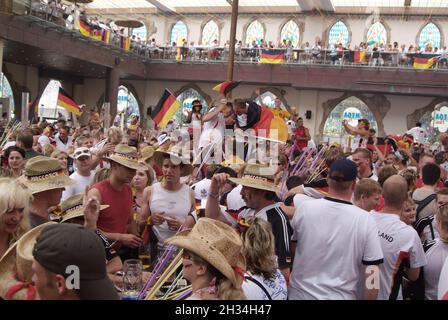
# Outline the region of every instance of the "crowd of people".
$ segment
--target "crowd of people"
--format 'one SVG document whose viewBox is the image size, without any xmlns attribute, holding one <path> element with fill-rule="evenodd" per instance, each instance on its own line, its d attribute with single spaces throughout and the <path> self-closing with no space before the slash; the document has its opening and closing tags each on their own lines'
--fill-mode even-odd
<svg viewBox="0 0 448 320">
<path fill-rule="evenodd" d="M 448 135 L 442 133 L 438 151 L 430 148 L 419 125 L 400 136 L 376 137 L 367 119 L 360 119 L 356 127 L 343 123 L 346 131 L 353 136 L 352 144 L 345 150 L 340 145 L 314 144 L 302 118 L 282 108 L 278 99 L 272 113 L 288 125 L 288 139 L 283 141 L 262 137 L 255 130 L 266 106 L 244 99 L 222 99 L 205 112 L 199 100 L 193 101 L 193 109 L 187 116 L 189 128 L 183 131 L 156 127 L 149 129 L 137 117 L 123 130 L 117 127 L 103 128 L 100 114 L 91 113 L 84 126 L 69 128 L 63 118 L 52 124 L 43 121 L 28 128 L 4 127 L 0 187 L 0 298 L 5 299 L 119 299 L 123 281 L 120 273 L 127 259 L 138 259 L 145 249 L 153 268 L 172 245 L 182 250 L 182 275 L 192 287 L 188 299 L 254 299 L 259 300 L 314 299 L 446 299 L 447 287 L 444 264 L 448 254 L 448 198 L 447 167 Z M 69 266 L 80 266 L 80 289 L 67 285 Z M 143 272 L 142 282 L 146 283 L 156 269 Z"/>
</svg>

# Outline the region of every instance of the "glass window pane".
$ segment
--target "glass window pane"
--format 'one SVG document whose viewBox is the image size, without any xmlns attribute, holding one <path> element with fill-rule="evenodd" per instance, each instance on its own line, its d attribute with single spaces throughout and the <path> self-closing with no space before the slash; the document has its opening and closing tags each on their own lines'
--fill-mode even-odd
<svg viewBox="0 0 448 320">
<path fill-rule="evenodd" d="M 188 34 L 187 27 L 185 23 L 181 21 L 178 21 L 173 27 L 171 31 L 170 44 L 174 43 L 173 42 L 177 43 L 178 41 L 182 41 L 183 39 L 187 39 Z"/>
<path fill-rule="evenodd" d="M 215 39 L 219 41 L 219 30 L 218 26 L 215 21 L 211 20 L 204 26 L 202 34 L 202 45 L 211 45 Z"/>
<path fill-rule="evenodd" d="M 432 49 L 436 48 L 440 48 L 441 36 L 439 28 L 434 24 L 432 23 L 428 23 L 422 30 L 420 34 L 419 41 L 419 47 L 421 48 L 425 48 L 429 45 Z"/>
<path fill-rule="evenodd" d="M 277 99 L 277 96 L 271 92 L 269 91 L 267 91 L 260 95 L 263 102 L 263 105 L 270 108 L 275 108 L 275 99 Z M 254 100 L 257 104 L 261 105 L 259 96 Z M 286 108 L 283 102 L 281 102 L 281 108 L 285 110 L 286 110 Z"/>
<path fill-rule="evenodd" d="M 38 106 L 38 113 L 39 117 L 43 117 L 47 118 L 54 119 L 58 118 L 58 113 L 60 113 L 67 119 L 71 118 L 69 114 L 63 107 L 57 106 L 58 96 L 59 92 L 59 88 L 62 87 L 61 82 L 56 80 L 51 80 L 46 87 L 43 92 L 39 101 Z"/>
<path fill-rule="evenodd" d="M 300 31 L 298 25 L 292 20 L 291 20 L 284 25 L 281 31 L 281 38 L 282 42 L 284 40 L 291 41 L 293 47 L 298 47 L 299 45 L 299 41 Z"/>
<path fill-rule="evenodd" d="M 12 117 L 14 113 L 14 100 L 13 93 L 12 89 L 8 80 L 4 74 L 0 72 L 0 98 L 9 98 L 10 102 L 10 106 L 11 116 Z"/>
<path fill-rule="evenodd" d="M 367 44 L 370 45 L 374 44 L 378 45 L 382 44 L 386 45 L 388 40 L 387 37 L 387 32 L 383 24 L 379 22 L 375 22 L 369 29 L 367 33 Z"/>
<path fill-rule="evenodd" d="M 342 43 L 343 46 L 347 45 L 349 37 L 349 33 L 346 24 L 341 21 L 337 21 L 331 28 L 329 32 L 329 44 L 330 48 L 334 46 L 334 44 L 338 44 Z"/>
<path fill-rule="evenodd" d="M 139 36 L 141 40 L 146 41 L 147 32 L 146 30 L 146 26 L 141 26 L 143 27 L 132 29 L 132 35 L 135 35 L 137 39 Z"/>
<path fill-rule="evenodd" d="M 426 131 L 426 142 L 432 144 L 438 142 L 439 137 L 440 133 L 448 132 L 448 100 L 437 105 L 436 106 L 433 111 L 429 111 L 424 114 L 419 120 L 422 124 L 422 128 Z"/>
<path fill-rule="evenodd" d="M 177 100 L 181 103 L 181 107 L 176 111 L 174 118 L 175 122 L 179 124 L 182 124 L 188 115 L 187 112 L 192 110 L 192 102 L 197 99 L 201 101 L 203 107 L 202 110 L 202 114 L 205 114 L 208 108 L 208 105 L 205 99 L 201 96 L 199 92 L 194 89 L 190 88 L 177 95 Z"/>
<path fill-rule="evenodd" d="M 124 128 L 124 124 L 128 125 L 133 115 L 140 116 L 139 108 L 137 100 L 133 94 L 124 86 L 120 86 L 118 91 L 117 102 L 117 116 L 114 122 L 119 127 L 122 123 Z"/>
<path fill-rule="evenodd" d="M 255 20 L 248 27 L 246 33 L 246 44 L 251 44 L 254 40 L 259 45 L 261 45 L 261 43 L 264 38 L 264 30 L 262 25 L 259 21 Z"/>
<path fill-rule="evenodd" d="M 325 123 L 323 134 L 323 140 L 326 142 L 335 143 L 333 142 L 339 143 L 342 145 L 348 145 L 348 135 L 342 125 L 344 113 L 347 109 L 360 111 L 358 117 L 367 119 L 370 123 L 371 127 L 378 133 L 378 128 L 376 120 L 373 114 L 370 110 L 366 104 L 359 99 L 355 97 L 349 97 L 338 104 L 332 111 L 328 117 Z"/>
</svg>

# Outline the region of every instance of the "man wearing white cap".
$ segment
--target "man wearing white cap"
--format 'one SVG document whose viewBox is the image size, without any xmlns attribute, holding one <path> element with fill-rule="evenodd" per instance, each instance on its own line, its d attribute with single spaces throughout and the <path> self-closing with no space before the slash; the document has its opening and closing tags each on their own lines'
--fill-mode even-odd
<svg viewBox="0 0 448 320">
<path fill-rule="evenodd" d="M 91 170 L 92 164 L 92 157 L 89 148 L 85 147 L 81 147 L 76 149 L 72 156 L 74 160 L 74 164 L 76 169 L 74 173 L 69 176 L 78 183 L 76 185 L 66 188 L 62 196 L 62 201 L 76 194 L 84 193 L 87 187 L 89 187 L 93 180 L 94 174 Z"/>
</svg>

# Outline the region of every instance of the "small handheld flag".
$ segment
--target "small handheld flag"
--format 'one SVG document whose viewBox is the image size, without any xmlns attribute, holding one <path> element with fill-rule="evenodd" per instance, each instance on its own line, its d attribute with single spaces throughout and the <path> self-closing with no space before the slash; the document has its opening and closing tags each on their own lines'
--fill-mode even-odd
<svg viewBox="0 0 448 320">
<path fill-rule="evenodd" d="M 181 104 L 174 95 L 170 93 L 166 88 L 163 94 L 158 103 L 152 111 L 151 116 L 157 125 L 162 128 L 166 127 L 169 120 L 172 119 L 175 113 Z"/>
<path fill-rule="evenodd" d="M 77 116 L 80 116 L 82 113 L 82 111 L 72 98 L 60 87 L 58 96 L 57 105 L 62 107 L 68 111 L 68 112 L 73 113 Z"/>
<path fill-rule="evenodd" d="M 240 83 L 239 81 L 224 81 L 213 88 L 213 90 L 218 92 L 224 95 L 225 96 L 232 90 L 237 87 Z"/>
</svg>

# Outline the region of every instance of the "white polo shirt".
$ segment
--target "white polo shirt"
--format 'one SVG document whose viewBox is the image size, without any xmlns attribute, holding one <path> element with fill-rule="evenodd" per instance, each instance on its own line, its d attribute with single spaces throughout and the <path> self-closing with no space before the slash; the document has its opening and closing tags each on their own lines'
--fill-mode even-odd
<svg viewBox="0 0 448 320">
<path fill-rule="evenodd" d="M 445 243 L 439 239 L 435 239 L 433 244 L 430 249 L 426 252 L 427 264 L 424 268 L 425 288 L 425 299 L 430 300 L 437 300 L 438 285 L 442 268 L 445 261 L 448 257 L 448 243 Z"/>
<path fill-rule="evenodd" d="M 345 201 L 326 197 L 321 199 L 303 202 L 296 210 L 292 221 L 292 225 L 297 243 L 289 287 L 289 299 L 293 300 L 330 299 L 358 299 L 358 282 L 364 277 L 363 265 L 372 265 L 381 264 L 383 257 L 375 223 L 367 212 Z"/>
<path fill-rule="evenodd" d="M 415 229 L 401 221 L 399 216 L 395 214 L 381 213 L 375 211 L 371 211 L 370 216 L 376 221 L 378 230 L 378 237 L 381 243 L 382 250 L 384 255 L 384 262 L 380 267 L 380 290 L 378 296 L 378 300 L 389 300 L 389 297 L 396 299 L 401 299 L 401 275 L 402 262 L 409 262 L 410 268 L 417 268 L 426 265 L 427 261 L 420 239 Z"/>
</svg>

